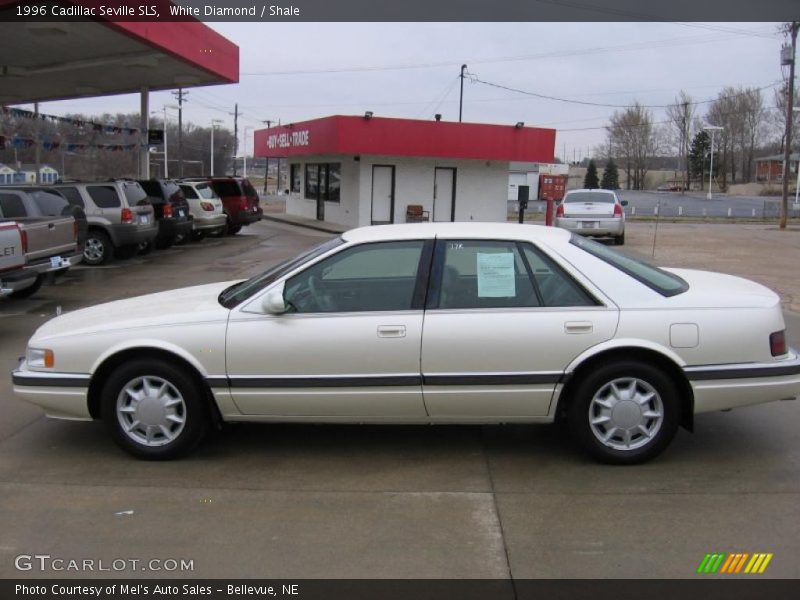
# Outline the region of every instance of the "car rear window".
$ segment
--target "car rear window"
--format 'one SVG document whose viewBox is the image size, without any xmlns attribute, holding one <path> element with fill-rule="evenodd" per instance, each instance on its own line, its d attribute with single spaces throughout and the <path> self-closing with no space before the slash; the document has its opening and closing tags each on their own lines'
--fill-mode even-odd
<svg viewBox="0 0 800 600">
<path fill-rule="evenodd" d="M 163 186 L 166 197 L 168 198 L 170 202 L 176 202 L 180 203 L 185 201 L 186 197 L 180 187 L 176 183 L 169 181 L 163 183 Z"/>
<path fill-rule="evenodd" d="M 688 283 L 680 277 L 641 260 L 620 253 L 602 244 L 573 233 L 569 242 L 590 254 L 618 269 L 662 295 L 667 297 L 677 295 L 689 289 Z"/>
<path fill-rule="evenodd" d="M 567 194 L 564 199 L 564 203 L 588 203 L 592 202 L 599 203 L 614 203 L 615 199 L 614 195 L 611 193 L 595 192 L 576 192 Z"/>
<path fill-rule="evenodd" d="M 16 194 L 6 193 L 2 193 L 0 196 L 0 217 L 7 218 L 23 218 L 28 216 L 23 202 L 20 196 Z"/>
<path fill-rule="evenodd" d="M 144 203 L 147 200 L 148 196 L 140 184 L 136 182 L 125 182 L 123 185 L 124 192 L 129 205 L 133 206 Z"/>
<path fill-rule="evenodd" d="M 204 183 L 200 184 L 196 184 L 194 187 L 194 190 L 199 197 L 205 199 L 214 199 L 216 196 L 213 190 L 209 184 Z"/>
<path fill-rule="evenodd" d="M 242 186 L 246 195 L 251 198 L 258 198 L 258 194 L 252 185 L 247 179 L 242 182 Z"/>
<path fill-rule="evenodd" d="M 220 197 L 242 196 L 245 195 L 237 181 L 229 180 L 222 180 L 220 181 L 214 181 L 212 185 L 214 189 Z"/>
</svg>

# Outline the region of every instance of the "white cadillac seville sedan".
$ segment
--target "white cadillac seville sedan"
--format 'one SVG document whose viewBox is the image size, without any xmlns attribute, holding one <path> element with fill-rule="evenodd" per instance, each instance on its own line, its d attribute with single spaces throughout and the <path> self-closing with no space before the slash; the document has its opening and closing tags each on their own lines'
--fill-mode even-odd
<svg viewBox="0 0 800 600">
<path fill-rule="evenodd" d="M 746 279 L 709 272 L 656 268 L 559 228 L 493 223 L 428 223 L 358 228 L 248 280 L 199 286 L 108 303 L 59 316 L 42 325 L 30 340 L 26 356 L 12 376 L 15 394 L 42 407 L 50 417 L 103 420 L 115 442 L 138 458 L 169 459 L 195 448 L 208 430 L 226 421 L 367 423 L 543 423 L 565 418 L 575 439 L 600 461 L 625 464 L 642 462 L 664 451 L 680 425 L 692 430 L 694 414 L 794 398 L 800 393 L 800 358 L 787 347 L 779 298 L 770 290 Z"/>
</svg>

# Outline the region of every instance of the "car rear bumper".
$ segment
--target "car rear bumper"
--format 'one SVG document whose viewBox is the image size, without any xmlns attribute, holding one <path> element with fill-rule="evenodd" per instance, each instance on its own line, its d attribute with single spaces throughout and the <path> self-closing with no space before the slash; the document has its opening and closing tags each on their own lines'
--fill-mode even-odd
<svg viewBox="0 0 800 600">
<path fill-rule="evenodd" d="M 262 219 L 263 211 L 260 207 L 255 207 L 255 209 L 243 210 L 237 212 L 235 217 L 231 219 L 234 224 L 243 225 L 248 225 L 259 221 Z"/>
<path fill-rule="evenodd" d="M 226 224 L 227 216 L 223 213 L 210 216 L 195 216 L 193 223 L 193 227 L 195 231 L 205 231 L 223 228 Z"/>
<path fill-rule="evenodd" d="M 91 375 L 85 374 L 39 372 L 29 370 L 24 359 L 17 368 L 12 373 L 12 384 L 14 393 L 20 398 L 38 406 L 43 409 L 48 417 L 75 420 L 92 420 L 88 407 L 88 389 Z"/>
<path fill-rule="evenodd" d="M 555 222 L 556 226 L 580 235 L 593 236 L 618 236 L 624 234 L 624 220 L 617 218 L 595 218 L 587 216 L 588 217 L 556 217 Z"/>
<path fill-rule="evenodd" d="M 796 400 L 800 394 L 800 357 L 792 349 L 788 359 L 767 363 L 755 363 L 685 367 L 684 372 L 689 380 L 694 393 L 694 410 L 695 414 L 781 400 Z"/>
<path fill-rule="evenodd" d="M 71 267 L 82 262 L 83 258 L 82 253 L 77 253 L 67 256 L 48 257 L 31 262 L 16 270 L 5 273 L 3 273 L 2 278 L 4 282 L 10 283 L 30 280 L 40 275 L 65 271 Z M 12 284 L 11 289 L 15 288 Z"/>
<path fill-rule="evenodd" d="M 110 232 L 113 244 L 116 246 L 136 245 L 152 241 L 158 233 L 158 225 L 154 223 L 146 227 L 133 224 L 123 224 L 112 226 Z"/>
</svg>

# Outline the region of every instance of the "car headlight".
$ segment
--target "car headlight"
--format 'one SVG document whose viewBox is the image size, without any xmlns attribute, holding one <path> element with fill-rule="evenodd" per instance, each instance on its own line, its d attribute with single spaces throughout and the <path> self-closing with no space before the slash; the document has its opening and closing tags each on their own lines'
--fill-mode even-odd
<svg viewBox="0 0 800 600">
<path fill-rule="evenodd" d="M 36 368 L 53 368 L 54 364 L 54 355 L 53 350 L 45 349 L 27 348 L 26 360 L 29 367 Z"/>
</svg>

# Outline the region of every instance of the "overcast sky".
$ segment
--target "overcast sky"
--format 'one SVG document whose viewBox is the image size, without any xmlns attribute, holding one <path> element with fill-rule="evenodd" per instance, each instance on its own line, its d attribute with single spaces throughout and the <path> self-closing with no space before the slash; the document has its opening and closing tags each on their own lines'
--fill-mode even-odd
<svg viewBox="0 0 800 600">
<path fill-rule="evenodd" d="M 724 85 L 766 87 L 782 80 L 779 53 L 784 40 L 775 23 L 694 24 L 664 23 L 374 23 L 352 24 L 324 23 L 212 23 L 208 24 L 240 47 L 240 84 L 190 89 L 183 119 L 205 127 L 217 117 L 232 128 L 231 112 L 236 101 L 243 115 L 239 128 L 259 126 L 267 119 L 292 122 L 334 114 L 361 114 L 370 109 L 378 116 L 430 118 L 439 111 L 445 120 L 458 120 L 458 73 L 463 62 L 471 75 L 484 81 L 540 94 L 593 103 L 627 105 L 637 100 L 646 105 L 666 105 L 684 88 L 697 102 L 714 97 Z M 464 121 L 509 124 L 523 121 L 528 125 L 557 129 L 556 155 L 586 156 L 605 139 L 604 126 L 615 109 L 540 99 L 467 80 L 464 87 Z M 138 94 L 99 99 L 43 103 L 39 111 L 51 114 L 139 111 Z M 152 94 L 151 107 L 155 110 L 175 100 L 165 92 Z M 664 119 L 663 108 L 652 108 L 656 122 Z M 772 89 L 764 90 L 765 103 L 772 106 Z M 247 149 L 252 153 L 252 130 L 248 129 Z"/>
</svg>

